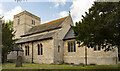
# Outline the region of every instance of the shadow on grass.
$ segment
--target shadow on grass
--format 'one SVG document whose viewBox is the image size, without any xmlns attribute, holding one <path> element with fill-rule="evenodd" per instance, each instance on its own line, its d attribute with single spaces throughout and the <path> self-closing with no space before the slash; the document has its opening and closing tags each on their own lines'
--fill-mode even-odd
<svg viewBox="0 0 120 71">
<path fill-rule="evenodd" d="M 4 69 L 1 71 L 120 71 L 117 69 L 18 69 L 20 70 L 16 69 Z"/>
<path fill-rule="evenodd" d="M 24 62 L 23 67 L 15 67 L 15 64 L 13 63 L 6 63 L 1 66 L 3 66 L 3 70 L 1 71 L 120 71 L 120 70 L 118 70 L 120 64 L 120 62 L 118 66 L 106 65 L 97 65 L 91 66 L 93 65 L 89 65 L 82 67 L 77 66 L 63 65 L 55 65 L 41 64 L 29 63 L 25 63 Z M 34 69 L 31 69 L 32 68 Z M 55 68 L 57 69 L 54 69 Z M 72 68 L 74 69 L 71 69 Z M 80 69 L 77 69 L 78 68 Z"/>
</svg>

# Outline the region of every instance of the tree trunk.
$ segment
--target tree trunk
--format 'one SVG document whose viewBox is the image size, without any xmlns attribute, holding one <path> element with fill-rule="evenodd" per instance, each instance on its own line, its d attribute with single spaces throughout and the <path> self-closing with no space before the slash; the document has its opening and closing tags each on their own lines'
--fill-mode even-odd
<svg viewBox="0 0 120 71">
<path fill-rule="evenodd" d="M 2 57 L 2 63 L 6 63 L 7 61 L 7 54 L 4 54 Z"/>
</svg>

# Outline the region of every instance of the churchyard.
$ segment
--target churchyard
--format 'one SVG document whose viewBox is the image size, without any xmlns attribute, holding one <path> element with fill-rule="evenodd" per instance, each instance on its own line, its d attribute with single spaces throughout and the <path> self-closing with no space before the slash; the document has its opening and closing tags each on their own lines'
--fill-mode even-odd
<svg viewBox="0 0 120 71">
<path fill-rule="evenodd" d="M 84 65 L 80 66 L 68 65 L 67 64 L 59 65 L 43 64 L 33 63 L 24 63 L 23 62 L 22 67 L 15 67 L 15 63 L 6 63 L 2 64 L 2 69 L 118 69 L 119 66 L 120 68 L 120 61 L 118 66 L 116 65 L 86 65 L 82 66 Z"/>
</svg>

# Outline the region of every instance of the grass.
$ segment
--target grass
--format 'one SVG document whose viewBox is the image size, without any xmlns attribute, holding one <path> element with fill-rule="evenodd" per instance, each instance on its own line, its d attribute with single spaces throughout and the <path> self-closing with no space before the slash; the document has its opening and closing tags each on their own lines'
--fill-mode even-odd
<svg viewBox="0 0 120 71">
<path fill-rule="evenodd" d="M 15 67 L 15 63 L 5 63 L 3 64 L 2 65 L 2 69 L 116 69 L 119 67 L 116 65 L 87 65 L 83 67 L 78 66 L 66 65 L 54 65 L 44 64 L 30 63 L 23 63 L 23 67 Z M 120 63 L 119 61 L 119 65 L 120 67 Z"/>
</svg>

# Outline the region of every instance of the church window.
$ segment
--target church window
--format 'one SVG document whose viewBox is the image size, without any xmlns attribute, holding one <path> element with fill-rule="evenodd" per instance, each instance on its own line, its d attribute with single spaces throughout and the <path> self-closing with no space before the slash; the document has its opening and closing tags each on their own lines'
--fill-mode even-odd
<svg viewBox="0 0 120 71">
<path fill-rule="evenodd" d="M 28 50 L 28 57 L 29 55 L 29 46 L 27 46 Z"/>
<path fill-rule="evenodd" d="M 74 41 L 74 52 L 76 52 L 76 46 Z"/>
<path fill-rule="evenodd" d="M 70 52 L 70 43 L 68 41 L 68 52 Z"/>
<path fill-rule="evenodd" d="M 35 21 L 33 19 L 32 21 L 32 25 L 35 25 Z"/>
<path fill-rule="evenodd" d="M 101 49 L 101 47 L 99 46 L 94 46 L 94 51 L 100 51 Z"/>
<path fill-rule="evenodd" d="M 72 41 L 68 42 L 68 52 L 76 52 L 76 46 L 75 41 Z"/>
<path fill-rule="evenodd" d="M 27 46 L 25 46 L 25 54 L 27 57 Z"/>
<path fill-rule="evenodd" d="M 98 51 L 102 50 L 101 49 L 100 45 L 99 47 L 98 45 Z"/>
<path fill-rule="evenodd" d="M 71 52 L 73 52 L 73 43 L 71 43 Z"/>
<path fill-rule="evenodd" d="M 40 44 L 41 50 L 41 55 L 43 55 L 43 49 L 42 44 Z"/>
<path fill-rule="evenodd" d="M 97 49 L 96 45 L 95 47 L 94 45 L 94 51 L 98 50 Z"/>
<path fill-rule="evenodd" d="M 38 55 L 40 55 L 40 45 L 38 43 Z"/>
<path fill-rule="evenodd" d="M 32 19 L 32 24 L 34 24 L 34 21 Z"/>
<path fill-rule="evenodd" d="M 58 46 L 58 52 L 60 52 L 60 46 Z"/>
<path fill-rule="evenodd" d="M 25 46 L 25 55 L 28 56 L 29 56 L 29 46 Z"/>
<path fill-rule="evenodd" d="M 38 55 L 43 55 L 43 45 L 42 44 L 38 44 Z"/>
</svg>

